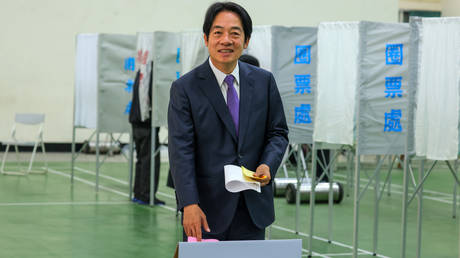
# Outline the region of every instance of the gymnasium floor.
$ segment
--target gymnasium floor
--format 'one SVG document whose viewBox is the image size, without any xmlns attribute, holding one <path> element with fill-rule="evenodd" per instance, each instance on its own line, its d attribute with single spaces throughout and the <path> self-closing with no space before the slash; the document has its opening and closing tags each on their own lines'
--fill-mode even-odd
<svg viewBox="0 0 460 258">
<path fill-rule="evenodd" d="M 162 163 L 160 186 L 158 197 L 166 201 L 166 206 L 150 207 L 131 203 L 128 199 L 128 163 L 120 156 L 109 158 L 101 168 L 100 191 L 95 193 L 95 157 L 91 155 L 81 156 L 76 165 L 76 179 L 72 187 L 70 183 L 70 154 L 53 154 L 49 157 L 49 172 L 45 175 L 14 176 L 0 175 L 0 257 L 101 257 L 172 257 L 177 241 L 181 240 L 182 232 L 179 217 L 176 217 L 174 191 L 165 186 L 168 163 Z M 459 218 L 452 219 L 452 200 L 453 178 L 445 166 L 437 166 L 424 187 L 423 210 L 422 257 L 459 257 Z M 352 195 L 333 208 L 332 243 L 327 243 L 328 227 L 328 207 L 324 204 L 316 204 L 315 219 L 315 236 L 313 244 L 314 257 L 351 257 L 353 222 L 353 204 Z M 401 247 L 402 170 L 395 169 L 392 175 L 392 189 L 390 197 L 385 193 L 380 203 L 378 243 L 377 257 L 400 257 Z M 303 257 L 307 257 L 308 245 L 308 236 L 309 206 L 303 203 L 300 210 L 301 217 L 299 235 L 295 235 L 295 205 L 288 205 L 284 198 L 275 198 L 276 219 L 270 233 L 272 239 L 303 238 Z M 374 190 L 371 185 L 361 201 L 359 237 L 360 257 L 372 257 L 373 247 Z M 417 199 L 411 205 L 409 211 L 406 257 L 416 257 L 416 223 Z M 339 163 L 335 172 L 334 180 L 345 183 L 346 173 L 344 163 Z M 375 165 L 370 158 L 363 166 L 363 170 L 371 174 Z M 361 179 L 361 188 L 368 180 L 363 171 Z M 381 179 L 385 178 L 387 169 L 383 168 Z M 14 163 L 8 162 L 10 168 Z"/>
</svg>

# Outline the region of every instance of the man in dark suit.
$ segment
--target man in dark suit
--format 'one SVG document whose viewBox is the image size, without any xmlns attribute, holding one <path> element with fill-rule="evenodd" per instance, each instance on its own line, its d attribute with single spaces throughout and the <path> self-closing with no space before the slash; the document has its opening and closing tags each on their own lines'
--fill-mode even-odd
<svg viewBox="0 0 460 258">
<path fill-rule="evenodd" d="M 273 75 L 269 72 L 237 60 L 248 45 L 252 29 L 252 22 L 247 12 L 240 6 L 232 2 L 218 3 L 211 5 L 207 11 L 203 27 L 204 39 L 210 55 L 208 60 L 173 83 L 168 113 L 169 158 L 178 200 L 178 208 L 183 210 L 184 241 L 187 236 L 228 240 L 260 240 L 265 238 L 265 228 L 274 221 L 274 211 L 271 179 L 274 178 L 288 143 L 288 131 L 281 99 Z M 224 166 L 230 164 L 241 165 L 256 172 L 256 176 L 266 176 L 261 180 L 261 193 L 250 190 L 234 193 L 225 190 Z"/>
</svg>

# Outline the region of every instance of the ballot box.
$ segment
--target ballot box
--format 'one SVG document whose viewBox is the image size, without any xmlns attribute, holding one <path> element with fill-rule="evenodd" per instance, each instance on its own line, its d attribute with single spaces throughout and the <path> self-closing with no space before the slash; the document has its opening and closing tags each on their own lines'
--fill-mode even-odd
<svg viewBox="0 0 460 258">
<path fill-rule="evenodd" d="M 301 258 L 302 248 L 302 243 L 301 239 L 291 239 L 289 240 L 262 240 L 240 241 L 199 242 L 179 242 L 175 250 L 174 258 L 233 258 L 237 257 L 242 258 L 248 257 L 253 258 L 278 258 L 282 257 L 295 258 Z"/>
</svg>

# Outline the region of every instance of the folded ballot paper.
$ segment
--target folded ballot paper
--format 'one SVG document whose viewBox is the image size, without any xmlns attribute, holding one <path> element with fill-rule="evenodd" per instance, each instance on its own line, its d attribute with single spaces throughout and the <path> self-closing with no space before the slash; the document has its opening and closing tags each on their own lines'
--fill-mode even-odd
<svg viewBox="0 0 460 258">
<path fill-rule="evenodd" d="M 190 235 L 187 239 L 187 242 L 198 242 L 196 237 L 190 237 Z M 220 240 L 214 239 L 202 239 L 201 242 L 217 242 Z"/>
<path fill-rule="evenodd" d="M 242 166 L 230 165 L 224 165 L 225 181 L 225 186 L 228 191 L 233 193 L 242 191 L 247 190 L 252 190 L 256 191 L 260 193 L 261 192 L 260 187 L 260 182 L 256 181 L 257 177 L 254 177 L 254 172 L 251 171 Z"/>
</svg>

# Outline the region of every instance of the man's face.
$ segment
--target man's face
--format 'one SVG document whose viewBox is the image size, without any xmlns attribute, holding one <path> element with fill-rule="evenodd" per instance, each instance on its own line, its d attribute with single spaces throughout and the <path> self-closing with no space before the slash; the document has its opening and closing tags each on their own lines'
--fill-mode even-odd
<svg viewBox="0 0 460 258">
<path fill-rule="evenodd" d="M 235 67 L 242 53 L 243 49 L 247 48 L 250 39 L 245 40 L 244 30 L 239 16 L 233 12 L 227 11 L 223 11 L 218 13 L 214 20 L 209 33 L 209 39 L 205 34 L 204 37 L 205 45 L 207 46 L 212 63 L 220 70 L 225 73 L 231 73 Z"/>
</svg>

